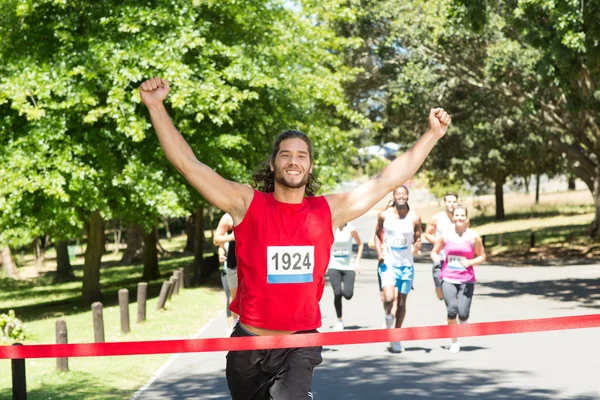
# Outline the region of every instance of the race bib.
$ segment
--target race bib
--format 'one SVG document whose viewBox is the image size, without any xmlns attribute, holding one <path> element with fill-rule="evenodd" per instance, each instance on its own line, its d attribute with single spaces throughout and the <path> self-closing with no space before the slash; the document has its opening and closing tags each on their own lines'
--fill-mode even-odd
<svg viewBox="0 0 600 400">
<path fill-rule="evenodd" d="M 466 257 L 458 256 L 448 256 L 448 268 L 454 269 L 457 270 L 465 270 L 466 268 L 462 263 L 463 260 L 466 260 Z"/>
<path fill-rule="evenodd" d="M 350 255 L 350 250 L 347 248 L 335 248 L 331 250 L 334 257 L 346 258 L 347 257 Z"/>
<path fill-rule="evenodd" d="M 402 236 L 400 237 L 396 237 L 390 238 L 389 242 L 390 244 L 390 248 L 393 250 L 404 250 L 408 249 L 408 241 L 406 237 Z"/>
<path fill-rule="evenodd" d="M 267 246 L 267 277 L 268 283 L 304 283 L 313 282 L 314 262 L 314 246 Z"/>
</svg>

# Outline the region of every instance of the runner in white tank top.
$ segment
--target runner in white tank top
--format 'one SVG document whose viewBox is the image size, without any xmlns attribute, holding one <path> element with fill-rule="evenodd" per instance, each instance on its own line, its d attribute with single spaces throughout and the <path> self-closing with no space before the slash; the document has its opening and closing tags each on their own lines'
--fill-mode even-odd
<svg viewBox="0 0 600 400">
<path fill-rule="evenodd" d="M 328 269 L 328 274 L 334 294 L 334 305 L 338 319 L 333 330 L 343 330 L 344 326 L 342 318 L 342 297 L 349 301 L 353 296 L 353 292 L 356 275 L 360 271 L 359 267 L 359 263 L 362 256 L 363 244 L 356 229 L 350 222 L 336 229 L 334 236 L 334 242 L 332 246 L 332 252 Z M 352 242 L 355 240 L 358 246 L 356 258 L 352 257 Z"/>
<path fill-rule="evenodd" d="M 432 244 L 435 244 L 437 239 L 454 230 L 454 225 L 452 219 L 452 213 L 457 204 L 458 196 L 456 193 L 449 192 L 444 195 L 444 202 L 445 210 L 439 212 L 434 215 L 430 223 L 428 224 L 424 233 L 426 240 Z M 441 274 L 442 263 L 438 263 L 434 262 L 432 266 L 432 272 L 437 298 L 443 301 L 443 296 L 441 287 L 440 272 Z M 444 254 L 439 254 L 444 260 Z"/>
<path fill-rule="evenodd" d="M 377 240 L 377 250 L 380 258 L 383 262 L 379 265 L 378 271 L 384 293 L 384 306 L 386 327 L 390 329 L 393 325 L 394 317 L 392 313 L 396 287 L 398 291 L 398 299 L 395 328 L 400 328 L 406 315 L 406 302 L 408 294 L 411 290 L 414 277 L 414 266 L 413 253 L 421 250 L 421 218 L 408 207 L 408 190 L 404 185 L 394 191 L 394 205 L 379 214 L 376 237 L 380 235 L 383 229 L 384 247 L 381 246 L 381 242 Z M 400 342 L 391 342 L 392 352 L 400 352 L 404 350 Z"/>
</svg>

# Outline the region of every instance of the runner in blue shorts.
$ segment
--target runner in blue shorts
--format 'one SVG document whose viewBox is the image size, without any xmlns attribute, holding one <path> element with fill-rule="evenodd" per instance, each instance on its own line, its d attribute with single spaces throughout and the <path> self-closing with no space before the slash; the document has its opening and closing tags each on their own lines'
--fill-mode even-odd
<svg viewBox="0 0 600 400">
<path fill-rule="evenodd" d="M 406 302 L 408 294 L 412 287 L 414 276 L 414 267 L 413 252 L 418 252 L 421 247 L 421 239 L 422 227 L 420 217 L 409 208 L 408 201 L 409 190 L 404 186 L 400 186 L 394 193 L 394 205 L 379 214 L 376 235 L 380 237 L 383 230 L 384 236 L 383 250 L 380 242 L 376 240 L 380 263 L 378 271 L 382 284 L 384 295 L 384 305 L 386 328 L 392 328 L 394 320 L 392 309 L 394 304 L 395 288 L 398 288 L 398 299 L 395 328 L 400 328 L 406 315 Z M 400 342 L 391 342 L 392 353 L 405 351 Z"/>
</svg>

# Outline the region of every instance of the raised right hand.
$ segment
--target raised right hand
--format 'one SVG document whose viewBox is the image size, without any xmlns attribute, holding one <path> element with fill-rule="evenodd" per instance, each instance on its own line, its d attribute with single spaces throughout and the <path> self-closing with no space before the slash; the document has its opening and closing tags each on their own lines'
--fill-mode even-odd
<svg viewBox="0 0 600 400">
<path fill-rule="evenodd" d="M 157 76 L 149 79 L 143 82 L 140 86 L 140 96 L 143 103 L 148 107 L 157 104 L 161 103 L 166 97 L 169 91 L 169 84 L 166 80 L 162 78 Z"/>
</svg>

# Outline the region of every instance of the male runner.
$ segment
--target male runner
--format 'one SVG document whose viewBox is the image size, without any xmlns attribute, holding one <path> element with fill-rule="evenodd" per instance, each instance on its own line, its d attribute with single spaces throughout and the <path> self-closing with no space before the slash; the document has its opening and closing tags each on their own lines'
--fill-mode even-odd
<svg viewBox="0 0 600 400">
<path fill-rule="evenodd" d="M 421 235 L 422 229 L 421 218 L 408 206 L 409 191 L 405 186 L 401 186 L 394 191 L 394 200 L 392 206 L 380 212 L 376 230 L 376 244 L 378 255 L 380 261 L 378 269 L 382 290 L 384 294 L 383 299 L 385 315 L 385 326 L 390 329 L 393 325 L 394 317 L 392 311 L 397 291 L 397 304 L 395 328 L 400 328 L 406 315 L 406 301 L 413 284 L 414 276 L 414 264 L 413 253 L 418 253 L 421 248 Z M 391 343 L 392 352 L 403 352 L 404 349 L 399 341 Z M 380 236 L 383 231 L 384 246 L 381 246 Z"/>
<path fill-rule="evenodd" d="M 426 227 L 424 235 L 425 237 L 430 243 L 435 244 L 437 239 L 443 235 L 453 231 L 454 227 L 452 220 L 452 213 L 457 204 L 458 198 L 458 194 L 449 191 L 444 197 L 445 210 L 437 213 L 433 216 L 431 222 Z M 440 254 L 441 260 L 440 262 L 433 262 L 432 271 L 435 288 L 438 299 L 443 300 L 443 292 L 442 294 L 440 275 L 445 256 L 442 249 Z"/>
<path fill-rule="evenodd" d="M 411 148 L 384 168 L 379 175 L 350 192 L 315 196 L 318 186 L 314 178 L 312 144 L 307 136 L 297 131 L 284 131 L 276 140 L 267 163 L 253 177 L 260 191 L 226 180 L 196 158 L 191 148 L 174 126 L 163 104 L 169 90 L 168 81 L 155 76 L 141 84 L 140 91 L 141 99 L 147 107 L 161 145 L 168 159 L 200 193 L 208 202 L 232 216 L 237 243 L 238 279 L 238 294 L 231 305 L 232 310 L 241 316 L 232 336 L 275 335 L 315 332 L 322 325 L 319 304 L 324 288 L 324 275 L 329 261 L 334 230 L 365 213 L 388 193 L 412 177 L 439 139 L 443 137 L 451 121 L 450 116 L 441 108 L 431 109 L 428 119 L 429 128 Z M 232 399 L 312 399 L 310 389 L 314 368 L 322 362 L 320 347 L 243 351 L 230 351 L 227 356 L 226 374 Z"/>
<path fill-rule="evenodd" d="M 235 248 L 235 236 L 233 232 L 233 219 L 229 214 L 225 213 L 221 218 L 216 229 L 213 239 L 213 244 L 217 246 L 222 246 L 225 252 L 226 257 L 225 268 L 227 280 L 232 300 L 236 297 L 238 285 L 237 262 Z M 235 322 L 238 318 L 237 314 L 232 313 L 232 317 Z"/>
</svg>

